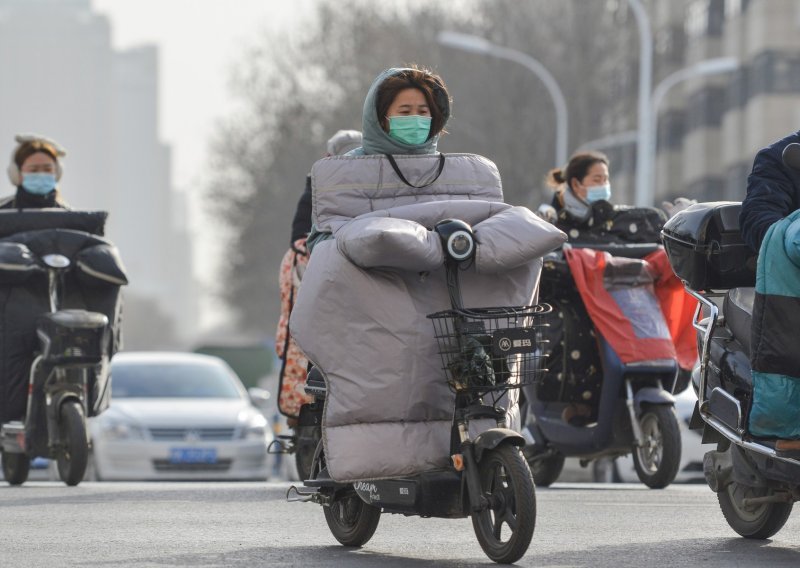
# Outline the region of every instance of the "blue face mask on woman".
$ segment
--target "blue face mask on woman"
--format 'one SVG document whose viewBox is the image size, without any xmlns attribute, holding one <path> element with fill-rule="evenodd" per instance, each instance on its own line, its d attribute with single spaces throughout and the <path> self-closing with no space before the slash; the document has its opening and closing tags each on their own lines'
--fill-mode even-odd
<svg viewBox="0 0 800 568">
<path fill-rule="evenodd" d="M 54 174 L 48 173 L 28 173 L 23 174 L 22 185 L 23 189 L 28 192 L 35 195 L 46 195 L 55 189 L 56 185 L 56 179 Z"/>
<path fill-rule="evenodd" d="M 610 183 L 603 184 L 605 185 L 594 186 L 588 187 L 585 200 L 589 203 L 593 203 L 597 201 L 604 200 L 608 201 L 611 196 Z"/>
<path fill-rule="evenodd" d="M 423 143 L 427 140 L 430 133 L 431 124 L 432 120 L 430 116 L 410 115 L 400 115 L 398 116 L 389 117 L 389 136 L 401 142 L 411 145 L 418 145 Z"/>
</svg>

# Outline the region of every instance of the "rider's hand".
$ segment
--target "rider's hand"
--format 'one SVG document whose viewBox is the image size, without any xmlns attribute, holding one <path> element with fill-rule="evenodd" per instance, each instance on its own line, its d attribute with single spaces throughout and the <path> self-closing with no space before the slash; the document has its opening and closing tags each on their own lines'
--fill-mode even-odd
<svg viewBox="0 0 800 568">
<path fill-rule="evenodd" d="M 693 199 L 689 199 L 684 197 L 675 198 L 674 203 L 667 202 L 669 201 L 662 202 L 662 208 L 667 214 L 669 218 L 673 217 L 677 213 L 697 203 L 697 201 Z"/>
</svg>

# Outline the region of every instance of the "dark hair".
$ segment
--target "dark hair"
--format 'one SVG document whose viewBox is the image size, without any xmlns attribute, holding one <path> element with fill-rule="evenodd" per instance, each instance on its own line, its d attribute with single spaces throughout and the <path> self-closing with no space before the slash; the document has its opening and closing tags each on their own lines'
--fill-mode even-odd
<svg viewBox="0 0 800 568">
<path fill-rule="evenodd" d="M 570 159 L 566 167 L 562 169 L 556 168 L 549 171 L 546 180 L 547 183 L 550 187 L 557 188 L 563 184 L 569 184 L 570 180 L 575 179 L 581 180 L 585 177 L 592 166 L 597 163 L 602 163 L 609 167 L 609 161 L 606 155 L 600 152 L 589 151 L 574 154 Z"/>
<path fill-rule="evenodd" d="M 417 89 L 423 93 L 431 113 L 431 126 L 429 139 L 443 131 L 447 118 L 445 113 L 449 110 L 440 106 L 442 100 L 448 103 L 450 99 L 447 89 L 441 77 L 426 69 L 413 67 L 386 78 L 377 89 L 375 103 L 378 119 L 383 129 L 388 132 L 388 125 L 386 113 L 399 92 L 409 88 Z"/>
<path fill-rule="evenodd" d="M 50 156 L 55 162 L 59 161 L 57 150 L 49 143 L 39 140 L 23 142 L 17 149 L 14 154 L 14 163 L 20 168 L 27 159 L 34 154 L 39 153 L 43 153 Z"/>
</svg>

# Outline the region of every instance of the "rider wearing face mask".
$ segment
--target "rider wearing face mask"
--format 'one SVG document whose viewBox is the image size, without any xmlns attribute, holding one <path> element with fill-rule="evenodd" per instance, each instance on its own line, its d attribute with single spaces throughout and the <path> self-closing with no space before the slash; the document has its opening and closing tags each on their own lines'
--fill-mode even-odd
<svg viewBox="0 0 800 568">
<path fill-rule="evenodd" d="M 361 148 L 352 151 L 349 155 L 392 154 L 436 154 L 438 138 L 450 116 L 450 98 L 442 79 L 428 70 L 413 68 L 393 68 L 385 71 L 376 78 L 366 97 L 363 112 L 363 140 Z"/>
<path fill-rule="evenodd" d="M 14 137 L 18 144 L 12 154 L 8 170 L 9 179 L 17 188 L 16 193 L 0 201 L 0 209 L 49 208 L 68 208 L 67 204 L 62 200 L 57 184 L 62 174 L 61 160 L 66 154 L 65 150 L 55 141 L 46 137 L 32 134 L 22 134 Z"/>
<path fill-rule="evenodd" d="M 639 208 L 610 204 L 611 192 L 608 158 L 603 153 L 588 151 L 574 154 L 565 168 L 555 168 L 548 173 L 547 184 L 555 189 L 555 195 L 550 206 L 545 205 L 539 208 L 540 213 L 569 235 L 570 242 L 637 243 L 660 242 L 660 230 L 666 218 L 663 212 L 655 208 Z"/>
<path fill-rule="evenodd" d="M 378 154 L 389 155 L 408 155 L 437 154 L 437 142 L 450 116 L 450 97 L 442 78 L 426 69 L 412 68 L 391 68 L 384 71 L 375 79 L 366 96 L 363 109 L 362 124 L 363 137 L 361 146 L 350 151 L 345 155 L 358 156 Z M 320 233 L 313 227 L 306 243 L 310 252 L 318 242 L 330 237 L 330 233 Z"/>
</svg>

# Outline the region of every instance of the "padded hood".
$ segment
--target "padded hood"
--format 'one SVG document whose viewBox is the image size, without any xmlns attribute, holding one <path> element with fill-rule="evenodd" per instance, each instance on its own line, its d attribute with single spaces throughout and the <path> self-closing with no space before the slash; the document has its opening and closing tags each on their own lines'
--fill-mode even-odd
<svg viewBox="0 0 800 568">
<path fill-rule="evenodd" d="M 362 147 L 352 151 L 350 155 L 379 154 L 433 154 L 437 152 L 438 134 L 418 145 L 404 143 L 389 136 L 381 127 L 376 108 L 376 96 L 378 88 L 387 78 L 408 70 L 410 68 L 391 68 L 382 72 L 374 81 L 368 92 L 364 103 L 362 119 L 363 124 L 362 128 L 363 136 Z M 450 105 L 447 94 L 442 91 L 434 91 L 434 99 L 443 112 L 445 127 L 450 116 Z"/>
</svg>

